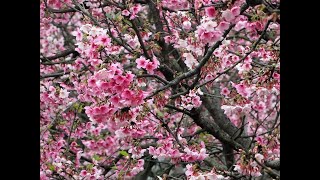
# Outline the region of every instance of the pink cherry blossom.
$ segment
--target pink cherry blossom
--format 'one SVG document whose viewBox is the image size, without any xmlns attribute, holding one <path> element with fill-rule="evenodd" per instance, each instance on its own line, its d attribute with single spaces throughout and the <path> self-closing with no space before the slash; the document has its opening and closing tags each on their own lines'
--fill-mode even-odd
<svg viewBox="0 0 320 180">
<path fill-rule="evenodd" d="M 149 60 L 147 60 L 143 57 L 139 57 L 141 58 L 136 59 L 137 67 L 138 69 L 142 68 L 146 68 L 146 67 L 149 62 Z"/>
<path fill-rule="evenodd" d="M 216 11 L 214 7 L 209 7 L 205 9 L 206 15 L 209 17 L 214 17 L 216 13 Z"/>
<path fill-rule="evenodd" d="M 122 15 L 127 16 L 131 15 L 129 14 L 131 13 L 127 10 L 123 10 L 122 13 Z"/>
<path fill-rule="evenodd" d="M 222 12 L 222 16 L 227 22 L 231 22 L 235 19 L 235 15 L 228 9 Z"/>
<path fill-rule="evenodd" d="M 185 61 L 184 61 L 186 65 L 189 69 L 193 69 L 198 63 L 194 57 L 191 53 L 185 53 L 184 52 L 183 57 L 185 57 Z"/>
</svg>

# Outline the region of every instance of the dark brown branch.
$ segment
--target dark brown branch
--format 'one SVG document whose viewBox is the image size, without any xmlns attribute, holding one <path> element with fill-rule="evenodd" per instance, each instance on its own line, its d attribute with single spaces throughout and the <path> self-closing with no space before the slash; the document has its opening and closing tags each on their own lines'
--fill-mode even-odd
<svg viewBox="0 0 320 180">
<path fill-rule="evenodd" d="M 45 65 L 49 65 L 64 64 L 71 64 L 77 59 L 75 58 L 68 60 L 64 61 L 54 62 L 49 61 L 51 62 L 43 62 L 40 64 Z"/>
<path fill-rule="evenodd" d="M 223 143 L 226 143 L 230 145 L 236 150 L 240 149 L 246 150 L 242 145 L 235 141 L 231 139 L 231 136 L 229 135 L 220 128 L 216 123 L 206 112 L 196 113 L 196 111 L 194 108 L 193 110 L 195 114 L 192 117 L 192 118 L 196 124 L 206 131 L 212 135 L 216 138 Z"/>
<path fill-rule="evenodd" d="M 110 165 L 103 166 L 103 167 L 105 170 L 103 173 L 103 175 L 106 175 L 112 168 L 123 156 L 124 155 L 120 154 L 112 161 L 114 162 L 110 163 Z"/>
<path fill-rule="evenodd" d="M 67 72 L 59 71 L 60 72 L 56 72 L 54 73 L 41 75 L 40 78 L 41 79 L 52 77 L 57 77 L 67 74 L 71 73 L 68 71 Z"/>
<path fill-rule="evenodd" d="M 152 74 L 141 74 L 143 75 L 138 75 L 135 77 L 139 78 L 148 77 L 152 77 L 157 79 L 163 83 L 166 84 L 170 83 L 168 81 L 164 79 L 159 76 Z"/>
<path fill-rule="evenodd" d="M 279 179 L 280 179 L 280 174 L 277 172 L 273 170 L 269 167 L 268 167 L 262 163 L 260 163 L 255 157 L 254 159 L 257 163 L 259 165 L 263 167 L 261 168 L 264 168 L 269 175 L 274 178 Z M 280 165 L 280 160 L 279 162 L 279 167 Z"/>
<path fill-rule="evenodd" d="M 184 138 L 194 137 L 195 136 L 202 133 L 202 132 L 206 132 L 206 130 L 202 129 L 201 129 L 197 131 L 193 134 L 191 135 L 181 136 Z"/>
<path fill-rule="evenodd" d="M 54 9 L 49 7 L 45 9 L 48 10 L 49 12 L 56 13 L 62 13 L 77 12 L 82 10 L 77 6 L 73 8 L 59 9 Z M 108 5 L 112 5 L 116 6 L 116 4 L 113 4 L 109 2 L 104 2 L 103 4 L 98 7 L 104 7 Z"/>
<path fill-rule="evenodd" d="M 136 25 L 134 20 L 131 20 L 133 30 L 134 30 L 138 38 L 138 40 L 140 44 L 146 58 L 151 60 L 151 58 L 147 51 L 143 41 L 140 33 Z"/>
<path fill-rule="evenodd" d="M 110 25 L 107 20 L 106 22 L 108 30 L 107 34 L 108 32 L 108 34 L 112 39 L 113 40 L 118 44 L 125 48 L 127 51 L 133 54 L 135 54 L 131 47 L 130 47 L 124 43 L 120 41 L 120 40 L 113 36 L 113 33 L 112 35 Z M 123 41 L 121 37 L 120 39 Z"/>
<path fill-rule="evenodd" d="M 66 50 L 61 52 L 56 54 L 57 55 L 46 57 L 40 57 L 40 59 L 44 61 L 48 61 L 53 60 L 58 58 L 67 56 L 72 53 L 78 53 L 73 49 L 68 49 Z"/>
<path fill-rule="evenodd" d="M 77 10 L 81 10 L 79 8 L 73 9 L 74 8 L 62 9 L 58 9 L 46 8 L 46 10 L 50 11 L 48 12 L 57 13 L 66 13 L 73 12 L 77 12 Z"/>
<path fill-rule="evenodd" d="M 232 146 L 230 146 L 230 145 L 226 143 L 222 143 L 223 150 L 223 154 L 227 168 L 229 169 L 229 168 L 233 167 L 233 166 L 235 162 L 233 151 Z"/>
<path fill-rule="evenodd" d="M 274 161 L 269 161 L 265 162 L 265 165 L 273 169 L 280 170 L 280 160 L 272 160 Z"/>
<path fill-rule="evenodd" d="M 183 151 L 184 147 L 179 140 L 177 136 L 175 136 L 175 135 L 171 130 L 168 125 L 163 119 L 159 117 L 151 111 L 149 112 L 162 123 L 162 125 L 167 131 L 176 141 L 179 146 L 180 153 L 181 152 L 185 152 Z"/>
<path fill-rule="evenodd" d="M 220 128 L 224 131 L 232 138 L 232 136 L 235 137 L 239 136 L 238 128 L 230 121 L 224 113 L 224 112 L 221 108 L 221 99 L 219 98 L 209 98 L 205 96 L 201 96 L 201 99 L 204 105 L 214 120 L 214 121 L 218 126 Z M 249 139 L 237 138 L 239 139 L 235 140 L 236 142 L 240 143 L 243 147 L 248 148 L 249 146 L 250 141 Z M 216 84 L 214 88 L 215 94 L 216 96 L 220 95 L 220 88 Z M 201 89 L 204 93 L 208 93 L 207 89 L 205 88 L 201 88 Z"/>
<path fill-rule="evenodd" d="M 193 115 L 191 113 L 186 110 L 182 109 L 179 108 L 172 105 L 167 104 L 166 106 L 165 104 L 165 107 L 176 110 L 177 111 L 185 114 L 191 117 Z"/>
</svg>

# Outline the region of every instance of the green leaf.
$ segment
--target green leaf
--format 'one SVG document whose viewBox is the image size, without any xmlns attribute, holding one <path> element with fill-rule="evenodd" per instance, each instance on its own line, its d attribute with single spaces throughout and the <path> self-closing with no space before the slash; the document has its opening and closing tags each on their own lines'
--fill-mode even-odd
<svg viewBox="0 0 320 180">
<path fill-rule="evenodd" d="M 56 170 L 55 169 L 55 166 L 51 164 L 48 164 L 49 169 L 52 171 Z"/>
<path fill-rule="evenodd" d="M 78 113 L 81 113 L 83 109 L 83 105 L 82 103 L 78 109 Z"/>
<path fill-rule="evenodd" d="M 97 155 L 95 155 L 97 154 L 93 155 L 93 158 L 98 161 L 102 159 Z"/>
<path fill-rule="evenodd" d="M 74 109 L 78 109 L 80 105 L 79 103 L 74 103 L 73 106 Z"/>
<path fill-rule="evenodd" d="M 117 12 L 119 13 L 115 14 L 115 19 L 117 20 L 121 20 L 121 12 Z"/>
<path fill-rule="evenodd" d="M 121 155 L 125 156 L 129 156 L 129 154 L 125 151 L 123 150 L 119 152 Z"/>
<path fill-rule="evenodd" d="M 68 122 L 64 121 L 60 121 L 59 123 L 60 125 L 64 125 Z"/>
<path fill-rule="evenodd" d="M 123 19 L 123 21 L 131 27 L 132 27 L 132 23 L 126 19 Z"/>
<path fill-rule="evenodd" d="M 163 118 L 164 116 L 164 115 L 161 111 L 157 111 L 156 113 L 158 117 Z"/>
<path fill-rule="evenodd" d="M 106 13 L 106 15 L 108 18 L 109 19 L 113 19 L 112 14 L 110 13 Z"/>
<path fill-rule="evenodd" d="M 86 168 L 87 170 L 91 170 L 92 169 L 94 165 L 92 164 L 88 164 Z"/>
</svg>

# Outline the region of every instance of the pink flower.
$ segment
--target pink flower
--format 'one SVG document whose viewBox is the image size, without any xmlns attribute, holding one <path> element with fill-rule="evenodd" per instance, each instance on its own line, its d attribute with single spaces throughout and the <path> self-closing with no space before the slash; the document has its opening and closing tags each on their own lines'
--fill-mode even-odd
<svg viewBox="0 0 320 180">
<path fill-rule="evenodd" d="M 182 27 L 187 30 L 190 30 L 191 28 L 191 22 L 189 21 L 184 21 L 182 25 L 184 25 Z"/>
<path fill-rule="evenodd" d="M 170 36 L 166 36 L 164 37 L 165 43 L 169 43 L 168 44 L 173 42 L 173 38 Z"/>
<path fill-rule="evenodd" d="M 207 149 L 203 148 L 200 150 L 200 153 L 197 159 L 201 161 L 205 159 L 207 156 L 208 158 L 208 153 L 207 155 L 206 150 Z"/>
<path fill-rule="evenodd" d="M 252 67 L 250 63 L 245 63 L 242 65 L 242 69 L 246 71 L 250 71 L 251 68 L 252 70 Z"/>
<path fill-rule="evenodd" d="M 80 173 L 81 178 L 82 177 L 86 177 L 88 174 L 89 173 L 85 170 L 82 170 Z"/>
<path fill-rule="evenodd" d="M 194 69 L 192 68 L 198 64 L 198 63 L 197 61 L 191 53 L 184 53 L 183 56 L 184 57 L 186 58 L 184 62 L 185 62 L 186 66 L 190 69 Z"/>
<path fill-rule="evenodd" d="M 183 153 L 178 152 L 180 151 L 176 149 L 170 152 L 170 157 L 173 158 L 180 158 L 182 154 Z"/>
<path fill-rule="evenodd" d="M 135 75 L 133 74 L 132 74 L 129 70 L 125 76 L 126 80 L 130 82 L 132 82 Z"/>
<path fill-rule="evenodd" d="M 123 91 L 124 87 L 121 85 L 116 85 L 118 86 L 114 86 L 113 89 L 114 91 L 118 93 Z"/>
<path fill-rule="evenodd" d="M 89 63 L 93 66 L 97 66 L 101 64 L 102 64 L 102 60 L 100 59 L 91 59 L 87 62 L 91 62 Z"/>
<path fill-rule="evenodd" d="M 212 6 L 205 9 L 205 11 L 207 16 L 210 17 L 214 17 L 216 13 L 216 11 L 214 7 Z"/>
<path fill-rule="evenodd" d="M 98 115 L 99 114 L 105 114 L 107 112 L 108 108 L 105 106 L 101 106 L 99 107 L 95 107 L 93 110 L 94 113 Z"/>
<path fill-rule="evenodd" d="M 255 23 L 256 28 L 258 31 L 262 31 L 264 28 L 264 27 L 261 22 L 257 21 Z"/>
<path fill-rule="evenodd" d="M 193 103 L 195 107 L 200 107 L 202 103 L 202 101 L 201 101 L 199 96 L 196 96 L 192 98 L 192 103 Z"/>
<path fill-rule="evenodd" d="M 256 158 L 258 162 L 262 163 L 262 161 L 264 158 L 265 157 L 261 154 L 257 153 L 256 155 L 255 153 L 255 158 Z"/>
<path fill-rule="evenodd" d="M 149 60 L 147 60 L 143 57 L 139 57 L 141 58 L 136 59 L 137 67 L 138 69 L 145 68 L 146 68 L 147 63 L 148 65 Z"/>
<path fill-rule="evenodd" d="M 231 93 L 230 92 L 228 88 L 224 87 L 223 89 L 222 87 L 221 93 L 222 95 L 227 96 Z"/>
<path fill-rule="evenodd" d="M 131 12 L 134 12 L 132 13 L 137 14 L 140 10 L 141 12 L 142 6 L 139 4 L 135 4 L 131 9 L 130 7 Z"/>
<path fill-rule="evenodd" d="M 130 8 L 131 15 L 129 19 L 131 20 L 134 19 L 139 12 L 139 10 L 140 12 L 142 8 L 140 4 L 135 4 L 134 6 Z"/>
<path fill-rule="evenodd" d="M 60 92 L 59 97 L 63 99 L 68 97 L 69 93 L 66 89 L 61 89 Z"/>
<path fill-rule="evenodd" d="M 236 23 L 235 30 L 238 31 L 246 27 L 247 23 L 247 21 L 239 21 Z"/>
<path fill-rule="evenodd" d="M 119 106 L 121 98 L 120 100 L 119 96 L 114 96 L 110 98 L 110 102 L 115 106 Z"/>
<path fill-rule="evenodd" d="M 200 39 L 202 39 L 207 42 L 210 38 L 211 40 L 211 38 L 213 35 L 213 33 L 211 32 L 206 32 L 206 31 L 202 33 L 200 37 Z"/>
<path fill-rule="evenodd" d="M 91 24 L 86 24 L 84 25 L 80 28 L 80 32 L 81 31 L 84 33 L 89 34 L 90 30 L 91 30 L 92 26 Z"/>
<path fill-rule="evenodd" d="M 133 93 L 128 89 L 127 89 L 123 91 L 121 95 L 121 97 L 128 99 L 132 97 Z"/>
<path fill-rule="evenodd" d="M 273 72 L 273 78 L 277 79 L 275 80 L 280 80 L 280 74 L 279 74 L 275 72 L 274 74 Z"/>
<path fill-rule="evenodd" d="M 222 11 L 222 16 L 226 21 L 230 22 L 234 20 L 235 19 L 235 15 L 228 9 L 224 11 Z"/>
<path fill-rule="evenodd" d="M 81 31 L 78 30 L 71 33 L 71 34 L 76 37 L 76 41 L 78 41 L 78 42 L 82 40 L 82 35 Z"/>
<path fill-rule="evenodd" d="M 215 27 L 217 27 L 217 22 L 213 21 L 208 21 L 208 22 L 204 24 L 204 26 L 205 30 L 211 32 L 215 30 Z"/>
<path fill-rule="evenodd" d="M 194 171 L 193 168 L 192 164 L 187 164 L 186 167 L 187 171 L 185 172 L 186 176 L 190 176 L 193 175 L 194 172 L 192 171 Z"/>
<path fill-rule="evenodd" d="M 99 30 L 101 29 L 99 29 L 94 26 L 93 26 L 90 31 L 89 34 L 91 37 L 95 37 L 100 33 Z"/>
<path fill-rule="evenodd" d="M 244 97 L 248 98 L 251 94 L 251 90 L 245 85 L 242 83 L 235 85 L 234 83 L 233 85 L 236 89 L 238 93 Z"/>
<path fill-rule="evenodd" d="M 238 16 L 240 13 L 240 7 L 233 7 L 231 10 L 231 12 L 233 15 L 234 16 Z"/>
<path fill-rule="evenodd" d="M 153 74 L 153 70 L 155 69 L 154 64 L 152 62 L 148 62 L 146 66 L 145 67 L 145 68 L 149 74 Z"/>
<path fill-rule="evenodd" d="M 122 84 L 125 79 L 125 77 L 121 75 L 116 75 L 114 78 L 116 83 L 118 84 Z"/>
<path fill-rule="evenodd" d="M 148 149 L 148 150 L 151 155 L 155 155 L 156 153 L 156 151 L 154 147 L 152 146 L 151 145 Z"/>
<path fill-rule="evenodd" d="M 110 45 L 111 41 L 111 39 L 106 35 L 101 35 L 100 37 L 99 35 L 96 41 L 97 44 L 102 44 L 100 45 L 106 46 Z"/>
<path fill-rule="evenodd" d="M 230 23 L 225 21 L 221 21 L 218 26 L 217 29 L 220 31 L 224 31 L 229 28 Z"/>
<path fill-rule="evenodd" d="M 125 10 L 122 11 L 122 15 L 127 16 L 131 15 L 130 14 L 130 12 L 129 11 L 125 9 Z"/>
<path fill-rule="evenodd" d="M 212 36 L 210 40 L 211 42 L 209 43 L 214 43 L 220 40 L 221 40 L 222 34 L 222 33 L 218 31 L 214 31 L 212 34 Z"/>
</svg>

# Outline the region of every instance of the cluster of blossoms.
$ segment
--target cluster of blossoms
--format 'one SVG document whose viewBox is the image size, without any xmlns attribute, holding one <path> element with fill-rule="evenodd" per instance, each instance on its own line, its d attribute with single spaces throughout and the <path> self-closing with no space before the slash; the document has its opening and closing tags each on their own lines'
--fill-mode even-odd
<svg viewBox="0 0 320 180">
<path fill-rule="evenodd" d="M 245 153 L 241 154 L 240 152 L 240 159 L 234 167 L 234 171 L 235 170 L 244 175 L 252 176 L 253 177 L 257 177 L 261 176 L 261 171 L 262 167 L 257 164 L 259 163 L 263 163 L 265 158 L 263 155 L 259 153 L 255 153 L 254 158 L 248 158 L 246 154 L 245 156 Z"/>
<path fill-rule="evenodd" d="M 183 150 L 187 153 L 185 155 L 181 157 L 182 160 L 188 162 L 203 161 L 207 156 L 208 158 L 208 154 L 206 152 L 205 146 L 204 142 L 201 141 L 199 146 L 196 148 L 200 148 L 200 151 L 196 151 L 192 149 L 190 149 L 187 147 Z"/>
<path fill-rule="evenodd" d="M 157 158 L 159 161 L 163 161 L 169 158 L 171 163 L 176 164 L 180 162 L 180 161 L 189 162 L 203 161 L 208 155 L 206 152 L 205 145 L 201 140 L 200 145 L 201 146 L 188 147 L 184 147 L 186 148 L 182 151 L 174 147 L 173 144 L 174 140 L 172 138 L 169 138 L 165 139 L 159 140 L 159 144 L 161 144 L 161 146 L 156 148 L 152 146 L 148 148 L 150 154 L 153 155 L 153 158 Z M 179 139 L 183 141 L 181 138 Z"/>
<path fill-rule="evenodd" d="M 197 169 L 196 167 L 190 164 L 187 164 L 185 173 L 188 179 L 191 180 L 226 180 L 230 178 L 222 175 L 217 174 L 213 169 L 209 172 L 202 172 L 198 170 Z"/>
<path fill-rule="evenodd" d="M 196 108 L 201 106 L 202 102 L 199 95 L 203 95 L 203 94 L 200 89 L 196 90 L 190 90 L 188 94 L 186 95 L 181 95 L 181 102 L 178 102 L 177 100 L 176 104 L 181 106 L 181 107 L 185 109 L 190 110 L 193 108 Z"/>
<path fill-rule="evenodd" d="M 93 66 L 96 66 L 101 64 L 102 63 L 100 59 L 98 59 L 100 55 L 99 51 L 103 49 L 107 50 L 106 51 L 106 55 L 119 52 L 121 49 L 112 48 L 111 39 L 107 34 L 107 30 L 94 26 L 90 24 L 86 24 L 82 26 L 76 31 L 72 32 L 72 35 L 76 37 L 76 41 L 77 41 L 75 50 L 80 53 L 83 57 L 87 57 L 89 58 L 88 62 Z"/>
<path fill-rule="evenodd" d="M 126 9 L 122 11 L 122 15 L 125 16 L 130 16 L 129 19 L 131 20 L 135 18 L 136 18 L 137 14 L 142 10 L 142 6 L 140 4 L 136 4 L 134 5 L 128 10 Z"/>
<path fill-rule="evenodd" d="M 151 61 L 142 56 L 142 57 L 136 59 L 137 67 L 139 69 L 143 68 L 144 69 L 149 73 L 147 74 L 154 74 L 154 70 L 158 68 L 159 64 L 159 61 L 154 57 Z"/>
<path fill-rule="evenodd" d="M 171 9 L 181 10 L 184 9 L 188 9 L 190 6 L 189 2 L 186 0 L 165 0 L 161 2 L 163 3 L 162 4 L 167 7 Z"/>
</svg>

